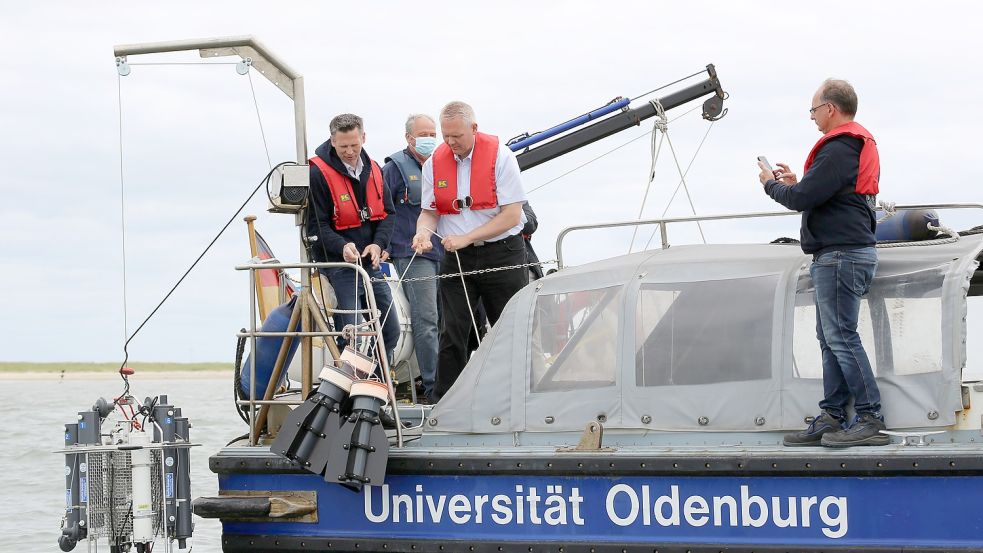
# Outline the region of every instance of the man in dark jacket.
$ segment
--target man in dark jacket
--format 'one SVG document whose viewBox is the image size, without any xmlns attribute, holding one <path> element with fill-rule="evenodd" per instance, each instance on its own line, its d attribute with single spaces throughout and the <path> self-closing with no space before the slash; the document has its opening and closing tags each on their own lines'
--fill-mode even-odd
<svg viewBox="0 0 983 553">
<path fill-rule="evenodd" d="M 871 365 L 857 331 L 861 299 L 868 291 L 877 266 L 874 205 L 880 173 L 879 159 L 875 141 L 868 131 L 853 121 L 857 108 L 857 94 L 847 81 L 827 79 L 813 96 L 810 115 L 823 135 L 807 157 L 803 180 L 799 182 L 786 164 L 778 164 L 780 169 L 773 172 L 759 161 L 760 179 L 768 196 L 790 209 L 802 212 L 801 245 L 804 252 L 813 256 L 810 272 L 814 286 L 817 315 L 817 333 L 822 355 L 824 398 L 819 404 L 822 411 L 805 430 L 784 436 L 786 446 L 820 445 L 831 447 L 847 447 L 857 445 L 887 445 L 890 437 L 880 432 L 886 428 L 880 410 L 880 396 Z M 857 418 L 847 425 L 847 405 L 852 395 Z"/>
<path fill-rule="evenodd" d="M 361 264 L 370 277 L 380 279 L 372 284 L 378 315 L 385 318 L 382 331 L 387 354 L 390 358 L 399 336 L 398 315 L 390 309 L 392 297 L 388 284 L 382 281 L 383 276 L 379 268 L 382 251 L 388 247 L 394 224 L 392 197 L 384 184 L 381 170 L 363 149 L 365 135 L 362 119 L 354 114 L 341 114 L 331 120 L 329 127 L 331 138 L 316 149 L 316 156 L 310 159 L 310 206 L 307 219 L 307 234 L 318 238 L 311 245 L 311 257 L 318 262 L 344 262 Z M 349 268 L 329 268 L 322 271 L 335 291 L 338 309 L 344 311 L 367 309 L 363 281 L 357 272 Z M 356 315 L 352 313 L 335 313 L 333 317 L 337 331 L 356 323 Z M 347 340 L 339 337 L 339 347 L 345 347 Z"/>
</svg>

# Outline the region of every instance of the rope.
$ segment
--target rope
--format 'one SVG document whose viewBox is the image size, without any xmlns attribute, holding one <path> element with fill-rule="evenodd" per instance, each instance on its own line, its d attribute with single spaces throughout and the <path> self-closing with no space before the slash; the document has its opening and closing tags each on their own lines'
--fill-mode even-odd
<svg viewBox="0 0 983 553">
<path fill-rule="evenodd" d="M 236 65 L 240 62 L 203 62 L 143 62 L 131 63 L 127 62 L 127 65 L 132 66 L 180 66 L 203 65 Z"/>
<path fill-rule="evenodd" d="M 685 193 L 693 215 L 697 214 L 693 201 L 685 181 L 685 175 L 679 162 L 673 145 L 670 138 L 667 135 L 667 140 L 676 166 L 681 178 L 681 185 Z M 698 220 L 697 224 L 703 244 L 707 243 L 701 224 Z M 667 211 L 669 206 L 668 204 L 666 209 Z M 711 128 L 713 123 L 711 121 Z"/>
<path fill-rule="evenodd" d="M 712 129 L 715 122 L 711 121 L 706 132 L 701 140 L 688 165 L 682 176 L 683 177 L 678 184 L 664 210 L 661 216 L 663 218 L 665 217 L 680 188 L 684 182 L 685 175 L 687 175 L 702 148 Z M 653 231 L 643 250 L 647 250 L 655 236 L 655 229 Z"/>
<path fill-rule="evenodd" d="M 119 161 L 120 195 L 121 248 L 122 268 L 122 299 L 123 321 L 123 339 L 126 339 L 128 327 L 127 316 L 127 292 L 126 269 L 125 216 L 125 194 L 124 177 L 123 144 L 122 104 L 121 93 L 121 76 L 117 73 L 118 95 L 118 115 Z"/>
<path fill-rule="evenodd" d="M 695 73 L 654 89 L 630 99 L 633 101 L 644 96 L 646 96 L 653 93 L 696 76 L 706 72 L 706 70 L 702 70 Z"/>
<path fill-rule="evenodd" d="M 878 224 L 885 221 L 896 215 L 897 213 L 895 206 L 895 202 L 880 201 L 878 204 L 883 210 L 885 212 L 885 216 L 877 221 Z"/>
<path fill-rule="evenodd" d="M 944 238 L 920 241 L 909 241 L 881 242 L 876 244 L 876 248 L 889 248 L 913 246 L 923 246 L 938 245 L 957 242 L 960 238 L 959 233 L 945 226 L 941 225 L 936 226 L 931 223 L 926 223 L 928 230 L 943 234 L 947 234 L 950 238 Z"/>
<path fill-rule="evenodd" d="M 668 122 L 666 118 L 665 111 L 660 101 L 656 99 L 649 102 L 656 110 L 656 116 L 651 133 L 650 154 L 651 158 L 649 174 L 648 180 L 638 214 L 638 220 L 641 220 L 650 190 L 655 177 L 655 169 L 668 128 Z M 639 227 L 637 225 L 633 227 L 633 233 L 629 246 L 628 253 L 631 253 Z M 656 139 L 657 131 L 661 131 L 662 135 L 657 142 Z"/>
<path fill-rule="evenodd" d="M 127 375 L 122 372 L 128 360 L 128 354 L 126 350 L 128 326 L 127 311 L 126 253 L 125 236 L 125 187 L 123 153 L 122 95 L 121 88 L 121 76 L 117 72 L 118 98 L 118 129 L 120 161 L 120 207 L 121 241 L 122 283 L 122 305 L 123 319 L 124 359 L 120 367 L 119 373 L 124 385 L 123 391 L 113 402 L 116 406 L 120 399 L 125 397 L 129 394 L 130 386 Z"/>
<path fill-rule="evenodd" d="M 272 168 L 272 162 L 263 125 L 252 79 L 251 78 L 251 72 L 247 72 L 246 75 L 248 79 L 252 96 L 263 143 L 269 167 Z"/>
</svg>

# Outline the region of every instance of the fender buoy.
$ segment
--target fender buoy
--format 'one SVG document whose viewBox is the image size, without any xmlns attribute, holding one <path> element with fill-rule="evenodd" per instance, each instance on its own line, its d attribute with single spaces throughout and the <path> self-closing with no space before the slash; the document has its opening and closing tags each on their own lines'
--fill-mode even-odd
<svg viewBox="0 0 983 553">
<path fill-rule="evenodd" d="M 245 400 L 250 397 L 250 367 L 252 354 L 256 353 L 256 384 L 254 392 L 255 399 L 262 399 L 272 374 L 276 359 L 282 343 L 283 337 L 257 337 L 256 342 L 256 352 L 251 352 L 244 362 L 241 368 L 241 381 L 240 392 Z M 269 332 L 281 332 L 286 331 L 297 296 L 294 296 L 287 302 L 279 306 L 272 311 L 262 325 L 261 330 Z M 287 376 L 286 367 L 290 362 L 300 343 L 300 338 L 295 338 L 290 346 L 285 362 L 285 366 L 277 383 L 277 387 L 285 383 Z M 295 331 L 300 331 L 300 325 L 298 321 Z"/>
<path fill-rule="evenodd" d="M 877 222 L 875 236 L 878 241 L 917 241 L 933 239 L 938 236 L 938 232 L 929 230 L 927 226 L 930 222 L 934 226 L 940 225 L 937 211 L 925 209 L 916 209 L 914 210 L 900 210 L 892 216 Z"/>
</svg>

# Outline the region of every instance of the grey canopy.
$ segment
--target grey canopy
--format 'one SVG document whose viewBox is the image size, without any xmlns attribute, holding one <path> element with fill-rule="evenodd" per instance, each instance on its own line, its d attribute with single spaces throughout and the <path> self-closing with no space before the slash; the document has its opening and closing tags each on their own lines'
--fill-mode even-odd
<svg viewBox="0 0 983 553">
<path fill-rule="evenodd" d="M 637 253 L 566 269 L 531 284 L 515 295 L 455 384 L 432 411 L 427 432 L 484 433 L 581 430 L 589 421 L 603 419 L 607 428 L 664 430 L 747 431 L 797 428 L 806 416 L 816 414 L 822 394 L 822 374 L 809 267 L 811 260 L 796 245 L 693 245 Z M 883 412 L 891 428 L 950 426 L 961 408 L 960 381 L 966 358 L 966 295 L 983 243 L 979 234 L 949 244 L 878 248 L 879 266 L 871 290 L 862 303 L 859 330 L 881 389 Z"/>
</svg>

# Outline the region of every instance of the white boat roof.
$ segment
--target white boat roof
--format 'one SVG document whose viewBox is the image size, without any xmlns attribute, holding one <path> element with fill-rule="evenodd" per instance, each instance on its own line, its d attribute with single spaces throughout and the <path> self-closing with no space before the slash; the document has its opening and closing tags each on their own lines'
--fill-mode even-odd
<svg viewBox="0 0 983 553">
<path fill-rule="evenodd" d="M 487 433 L 577 431 L 598 419 L 608 428 L 680 431 L 766 431 L 801 427 L 804 417 L 816 414 L 822 393 L 822 376 L 809 267 L 811 259 L 794 244 L 683 245 L 621 256 L 563 270 L 531 284 L 514 296 L 455 384 L 432 411 L 425 428 L 428 433 Z M 983 246 L 983 235 L 976 234 L 951 243 L 878 248 L 879 264 L 872 288 L 862 304 L 859 330 L 881 387 L 883 411 L 892 429 L 952 425 L 961 406 L 960 383 L 966 360 L 966 295 Z"/>
</svg>

